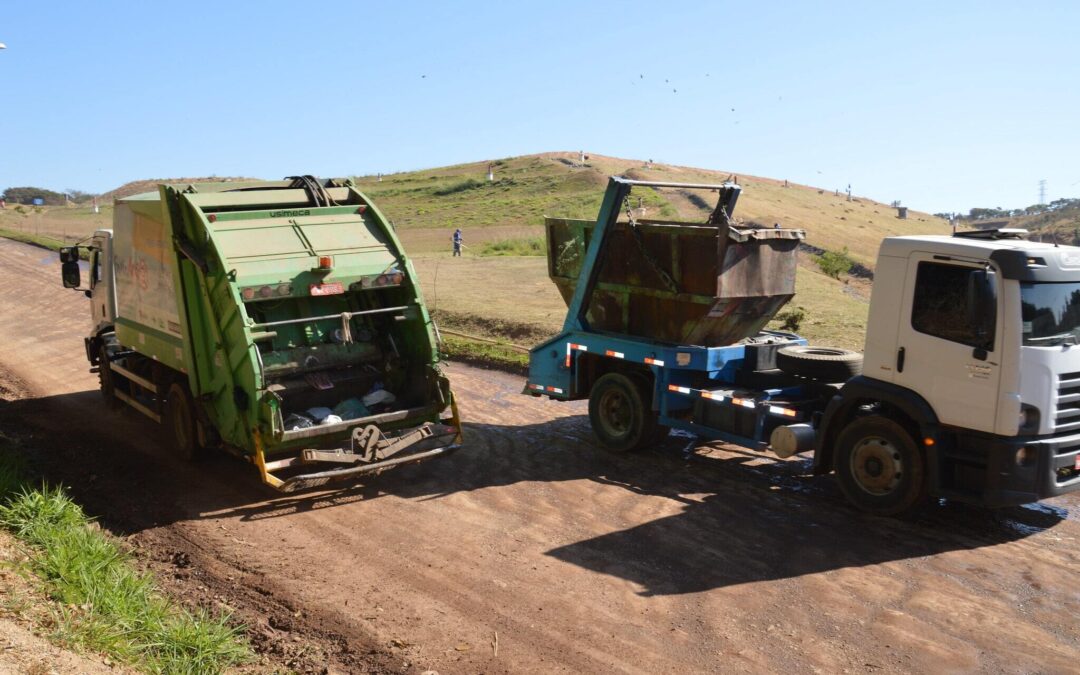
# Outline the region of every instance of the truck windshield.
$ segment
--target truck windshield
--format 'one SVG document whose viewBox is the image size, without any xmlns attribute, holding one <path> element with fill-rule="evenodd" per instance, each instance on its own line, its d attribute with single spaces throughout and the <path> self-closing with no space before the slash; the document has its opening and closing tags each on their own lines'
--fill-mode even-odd
<svg viewBox="0 0 1080 675">
<path fill-rule="evenodd" d="M 1021 284 L 1022 315 L 1023 327 L 1023 344 L 1034 346 L 1050 346 L 1062 344 L 1080 344 L 1080 282 L 1052 283 L 1036 283 L 1026 282 Z"/>
</svg>

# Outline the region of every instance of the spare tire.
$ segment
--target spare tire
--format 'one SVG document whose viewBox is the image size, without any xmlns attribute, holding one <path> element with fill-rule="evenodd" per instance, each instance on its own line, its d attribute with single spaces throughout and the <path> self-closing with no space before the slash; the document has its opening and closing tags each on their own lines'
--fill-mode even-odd
<svg viewBox="0 0 1080 675">
<path fill-rule="evenodd" d="M 817 381 L 833 383 L 843 382 L 862 372 L 863 355 L 854 351 L 818 346 L 788 346 L 777 350 L 776 361 L 777 367 L 785 373 Z"/>
</svg>

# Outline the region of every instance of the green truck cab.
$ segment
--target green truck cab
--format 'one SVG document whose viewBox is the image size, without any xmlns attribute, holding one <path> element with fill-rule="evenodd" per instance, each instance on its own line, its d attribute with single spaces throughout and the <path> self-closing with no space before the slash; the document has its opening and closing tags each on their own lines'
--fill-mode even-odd
<svg viewBox="0 0 1080 675">
<path fill-rule="evenodd" d="M 113 230 L 98 230 L 86 245 L 61 250 L 65 286 L 87 292 L 94 324 L 84 343 L 108 406 L 125 403 L 168 427 L 178 454 L 190 459 L 209 447 L 224 447 L 256 465 L 265 483 L 284 491 L 319 486 L 331 480 L 368 474 L 453 451 L 461 444 L 461 427 L 451 388 L 438 363 L 437 330 L 424 305 L 418 279 L 389 221 L 350 180 L 321 180 L 305 176 L 273 182 L 231 182 L 160 185 L 157 191 L 116 200 Z M 78 258 L 89 259 L 88 280 L 83 288 Z"/>
</svg>

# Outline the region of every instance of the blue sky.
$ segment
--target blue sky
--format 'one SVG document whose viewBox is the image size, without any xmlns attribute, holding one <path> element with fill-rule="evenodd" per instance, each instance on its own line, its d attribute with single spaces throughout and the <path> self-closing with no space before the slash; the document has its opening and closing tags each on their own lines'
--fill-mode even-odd
<svg viewBox="0 0 1080 675">
<path fill-rule="evenodd" d="M 398 171 L 554 150 L 575 150 L 712 168 L 790 180 L 830 189 L 851 184 L 855 193 L 931 211 L 965 211 L 974 206 L 1022 207 L 1038 201 L 1038 179 L 1047 179 L 1047 199 L 1080 196 L 1080 2 L 732 3 L 625 2 L 424 3 L 186 2 L 5 3 L 0 9 L 0 73 L 0 188 L 23 185 L 99 192 L 133 179 L 217 174 L 277 178 L 302 172 L 326 176 Z"/>
</svg>

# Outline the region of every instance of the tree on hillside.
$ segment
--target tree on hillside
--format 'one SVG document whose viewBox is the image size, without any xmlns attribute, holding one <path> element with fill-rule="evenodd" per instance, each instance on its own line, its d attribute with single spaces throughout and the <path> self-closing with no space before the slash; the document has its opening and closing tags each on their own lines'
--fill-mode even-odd
<svg viewBox="0 0 1080 675">
<path fill-rule="evenodd" d="M 9 203 L 18 204 L 32 204 L 35 198 L 39 198 L 43 200 L 45 205 L 64 205 L 66 201 L 65 195 L 60 193 L 42 188 L 30 187 L 13 187 L 7 189 L 4 193 L 2 198 Z"/>
<path fill-rule="evenodd" d="M 72 202 L 78 203 L 87 202 L 98 195 L 94 193 L 73 189 L 69 189 L 65 191 L 67 196 Z"/>
</svg>

